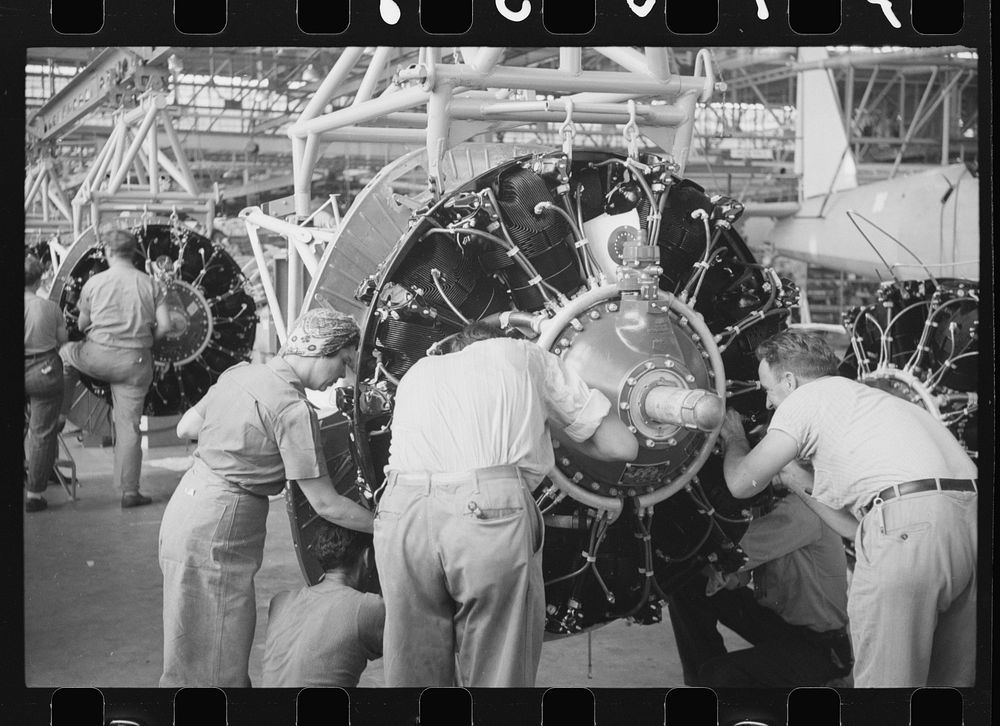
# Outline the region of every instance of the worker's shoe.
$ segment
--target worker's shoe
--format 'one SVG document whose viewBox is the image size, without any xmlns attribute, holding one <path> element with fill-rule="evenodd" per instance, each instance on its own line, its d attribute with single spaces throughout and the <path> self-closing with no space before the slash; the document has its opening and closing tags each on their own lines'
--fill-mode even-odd
<svg viewBox="0 0 1000 726">
<path fill-rule="evenodd" d="M 36 512 L 44 510 L 47 508 L 47 502 L 44 497 L 40 497 L 36 498 L 27 498 L 25 502 L 25 512 Z"/>
<path fill-rule="evenodd" d="M 150 504 L 153 500 L 149 497 L 145 496 L 138 492 L 127 492 L 123 494 L 121 502 L 121 508 L 131 508 Z"/>
</svg>

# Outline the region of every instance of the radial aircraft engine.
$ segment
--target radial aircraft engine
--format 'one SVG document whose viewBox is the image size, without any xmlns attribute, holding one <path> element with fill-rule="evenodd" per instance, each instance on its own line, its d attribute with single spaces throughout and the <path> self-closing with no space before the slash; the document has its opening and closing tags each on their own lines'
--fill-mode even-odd
<svg viewBox="0 0 1000 726">
<path fill-rule="evenodd" d="M 124 228 L 136 236 L 139 248 L 133 260 L 135 267 L 158 278 L 173 324 L 173 330 L 153 345 L 154 378 L 145 400 L 144 415 L 162 416 L 182 413 L 195 404 L 225 369 L 250 357 L 258 320 L 254 300 L 245 288 L 246 279 L 239 266 L 222 247 L 197 232 L 166 217 L 153 216 L 124 222 Z M 75 241 L 55 273 L 49 295 L 63 310 L 71 340 L 81 340 L 84 336 L 77 325 L 79 295 L 86 280 L 108 267 L 101 245 L 91 228 Z M 106 421 L 106 406 L 112 403 L 108 384 L 82 375 L 69 417 L 84 430 L 98 432 Z"/>
<path fill-rule="evenodd" d="M 929 278 L 924 280 L 886 281 L 879 286 L 874 304 L 853 307 L 843 313 L 843 323 L 850 337 L 850 345 L 840 368 L 840 373 L 922 406 L 948 427 L 974 459 L 978 454 L 978 399 L 979 283 L 973 280 L 952 278 Z"/>
<path fill-rule="evenodd" d="M 766 510 L 773 497 L 769 489 L 749 500 L 733 500 L 725 486 L 717 434 L 727 404 L 738 409 L 752 433 L 766 425 L 764 396 L 756 382 L 755 344 L 782 328 L 799 290 L 757 263 L 733 225 L 743 208 L 735 199 L 709 196 L 701 187 L 676 175 L 677 166 L 656 156 L 626 157 L 607 152 L 577 149 L 572 153 L 533 153 L 508 160 L 473 177 L 412 212 L 397 245 L 357 288 L 362 331 L 354 387 L 341 390 L 340 405 L 348 420 L 350 452 L 331 461 L 330 471 L 342 492 L 354 489 L 377 502 L 390 447 L 395 389 L 407 370 L 471 321 L 481 321 L 548 349 L 608 399 L 640 444 L 639 457 L 631 464 L 595 461 L 557 434 L 552 441 L 557 465 L 534 493 L 546 523 L 543 557 L 549 638 L 572 634 L 619 618 L 659 623 L 665 596 L 707 565 L 724 574 L 738 570 L 746 559 L 737 543 L 751 518 Z M 294 537 L 307 581 L 315 582 L 322 572 L 308 552 L 309 529 L 318 518 L 292 486 L 288 501 Z M 373 216 L 355 215 L 354 234 L 363 235 Z M 337 304 L 336 295 L 315 295 L 310 304 Z"/>
</svg>

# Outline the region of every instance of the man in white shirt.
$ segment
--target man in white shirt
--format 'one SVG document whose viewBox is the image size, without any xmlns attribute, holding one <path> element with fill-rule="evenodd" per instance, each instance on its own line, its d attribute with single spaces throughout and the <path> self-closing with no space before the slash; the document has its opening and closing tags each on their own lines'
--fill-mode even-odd
<svg viewBox="0 0 1000 726">
<path fill-rule="evenodd" d="M 787 329 L 758 345 L 759 375 L 775 413 L 763 440 L 751 450 L 737 414 L 728 412 L 721 431 L 726 446 L 724 469 L 728 487 L 735 497 L 749 497 L 777 475 L 841 536 L 855 539 L 857 559 L 848 598 L 848 613 L 856 660 L 854 678 L 857 687 L 973 686 L 975 671 L 976 627 L 977 467 L 948 429 L 923 408 L 879 390 L 836 375 L 837 359 L 823 340 L 817 335 Z M 814 471 L 808 472 L 794 461 L 808 459 Z"/>
<path fill-rule="evenodd" d="M 533 687 L 541 650 L 545 607 L 541 554 L 545 527 L 531 493 L 554 466 L 549 425 L 558 426 L 586 455 L 607 460 L 633 460 L 638 452 L 638 443 L 601 392 L 591 389 L 556 356 L 527 341 L 497 338 L 489 327 L 472 324 L 452 342 L 449 353 L 421 358 L 403 377 L 397 390 L 386 486 L 377 509 L 374 533 L 376 560 L 386 606 L 385 647 L 386 685 L 391 687 L 456 685 L 508 687 Z"/>
</svg>

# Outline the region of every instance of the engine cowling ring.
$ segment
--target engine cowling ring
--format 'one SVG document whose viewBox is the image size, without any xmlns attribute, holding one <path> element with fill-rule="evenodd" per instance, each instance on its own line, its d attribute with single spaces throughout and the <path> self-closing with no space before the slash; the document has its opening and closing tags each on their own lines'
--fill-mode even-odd
<svg viewBox="0 0 1000 726">
<path fill-rule="evenodd" d="M 588 310 L 608 301 L 621 298 L 617 285 L 609 284 L 591 290 L 571 300 L 550 319 L 543 321 L 540 334 L 535 343 L 550 351 L 555 347 L 561 333 L 576 318 L 584 315 Z M 675 296 L 661 292 L 657 299 L 666 303 L 669 309 L 687 320 L 708 356 L 714 383 L 714 392 L 724 400 L 726 396 L 724 365 L 713 335 L 698 313 L 682 302 Z M 719 427 L 715 429 L 706 436 L 695 458 L 676 479 L 666 486 L 637 496 L 636 503 L 641 508 L 648 508 L 666 499 L 679 491 L 693 478 L 712 452 L 719 434 Z M 553 477 L 553 483 L 572 498 L 595 508 L 611 512 L 620 511 L 622 505 L 619 497 L 601 495 L 586 490 L 564 475 Z"/>
</svg>

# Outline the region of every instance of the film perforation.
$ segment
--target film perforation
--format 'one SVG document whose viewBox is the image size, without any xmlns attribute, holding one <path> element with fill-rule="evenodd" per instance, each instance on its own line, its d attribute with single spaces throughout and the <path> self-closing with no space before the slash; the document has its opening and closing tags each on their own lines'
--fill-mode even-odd
<svg viewBox="0 0 1000 726">
<path fill-rule="evenodd" d="M 883 16 L 888 28 L 899 30 L 908 19 L 902 0 L 822 0 L 817 3 L 795 0 L 774 8 L 777 0 L 746 0 L 747 8 L 720 7 L 718 1 L 695 5 L 677 0 L 664 0 L 661 12 L 659 0 L 623 0 L 613 5 L 596 0 L 582 8 L 565 0 L 465 0 L 456 7 L 436 0 L 378 0 L 377 4 L 352 9 L 351 0 L 323 3 L 318 0 L 295 0 L 295 6 L 286 11 L 303 34 L 314 35 L 338 35 L 348 31 L 354 19 L 366 26 L 373 20 L 389 29 L 405 21 L 433 36 L 456 36 L 496 27 L 513 28 L 525 23 L 554 36 L 581 36 L 607 30 L 604 26 L 620 19 L 647 20 L 649 30 L 665 29 L 676 36 L 702 35 L 729 30 L 730 24 L 754 19 L 779 32 L 786 30 L 796 35 L 833 36 L 841 29 L 845 17 L 870 19 L 874 12 Z M 202 4 L 194 0 L 163 0 L 171 8 L 177 32 L 189 36 L 216 35 L 228 28 L 230 10 L 226 0 L 211 0 Z M 940 0 L 912 0 L 908 23 L 916 33 L 932 37 L 958 34 L 964 26 L 964 1 L 944 2 Z M 99 33 L 105 25 L 105 0 L 51 0 L 51 27 L 58 33 L 69 35 L 89 35 Z"/>
<path fill-rule="evenodd" d="M 975 393 L 992 403 L 993 360 L 954 358 L 992 340 L 992 320 L 981 331 L 969 310 L 987 307 L 992 298 L 991 282 L 979 290 L 976 305 L 949 301 L 971 289 L 949 282 L 932 261 L 890 255 L 896 241 L 910 240 L 871 211 L 892 199 L 873 193 L 850 209 L 861 235 L 888 259 L 872 265 L 876 279 L 866 296 L 850 277 L 858 272 L 809 277 L 810 289 L 795 290 L 763 270 L 773 258 L 761 256 L 756 231 L 711 232 L 736 202 L 790 205 L 796 182 L 792 151 L 763 158 L 767 143 L 735 143 L 780 128 L 790 146 L 798 133 L 790 119 L 797 113 L 794 90 L 783 107 L 773 78 L 822 68 L 839 95 L 830 118 L 841 119 L 862 175 L 903 178 L 911 166 L 967 165 L 955 175 L 943 171 L 925 184 L 938 192 L 920 213 L 934 232 L 941 230 L 942 250 L 954 236 L 964 234 L 960 201 L 974 183 L 982 211 L 975 224 L 987 253 L 982 263 L 970 256 L 950 260 L 992 272 L 992 157 L 987 158 L 983 129 L 990 129 L 993 91 L 990 3 L 987 0 L 10 0 L 0 10 L 6 46 L 1 50 L 5 105 L 12 110 L 0 133 L 10 145 L 12 188 L 3 195 L 15 206 L 23 197 L 17 177 L 23 160 L 26 232 L 42 215 L 58 216 L 60 205 L 74 211 L 74 190 L 59 172 L 66 160 L 52 153 L 67 135 L 80 134 L 93 149 L 74 150 L 75 161 L 100 154 L 107 135 L 100 122 L 84 117 L 49 119 L 58 129 L 36 143 L 18 108 L 34 48 L 58 50 L 47 81 L 53 93 L 70 77 L 59 58 L 79 73 L 87 61 L 75 51 L 90 46 L 135 54 L 112 82 L 122 109 L 133 114 L 119 143 L 108 154 L 127 155 L 142 120 L 138 111 L 158 92 L 166 99 L 163 114 L 172 118 L 198 187 L 220 212 L 227 205 L 259 206 L 260 217 L 291 218 L 293 225 L 308 216 L 296 211 L 296 177 L 303 174 L 275 162 L 277 140 L 289 141 L 277 119 L 279 103 L 260 102 L 251 86 L 300 91 L 292 106 L 301 112 L 345 48 L 355 49 L 363 62 L 381 63 L 379 73 L 351 73 L 349 91 L 330 99 L 316 116 L 354 108 L 353 90 L 366 87 L 367 99 L 389 98 L 381 95 L 394 81 L 405 91 L 443 88 L 428 65 L 477 65 L 487 75 L 492 67 L 491 46 L 508 47 L 496 64 L 527 54 L 534 70 L 610 71 L 607 56 L 595 61 L 589 53 L 607 47 L 633 74 L 677 81 L 695 75 L 700 49 L 712 50 L 713 95 L 692 105 L 706 115 L 715 111 L 715 126 L 697 118 L 712 142 L 690 150 L 709 159 L 697 176 L 682 172 L 660 219 L 689 215 L 658 236 L 657 255 L 666 268 L 690 265 L 689 293 L 703 312 L 709 300 L 730 318 L 724 320 L 719 344 L 728 366 L 730 358 L 753 357 L 753 348 L 786 316 L 769 292 L 812 303 L 813 320 L 827 320 L 840 284 L 846 298 L 858 304 L 846 321 L 859 341 L 847 375 L 867 364 L 878 367 L 884 345 L 889 368 L 920 363 L 914 379 L 878 368 L 884 387 L 907 387 L 909 399 L 931 400 L 967 449 L 979 441 L 981 478 L 993 478 L 993 422 L 976 412 Z M 26 651 L 15 648 L 12 686 L 4 684 L 0 701 L 26 723 L 52 726 L 507 725 L 510 723 L 615 726 L 984 726 L 992 721 L 991 551 L 985 549 L 993 541 L 989 517 L 980 517 L 980 641 L 975 687 L 855 688 L 852 677 L 836 678 L 823 685 L 733 690 L 680 685 L 686 678 L 676 657 L 664 667 L 675 640 L 659 637 L 669 625 L 669 598 L 699 568 L 678 568 L 691 548 L 655 546 L 656 532 L 672 529 L 676 542 L 717 548 L 720 570 L 735 569 L 742 554 L 734 534 L 770 506 L 717 501 L 709 464 L 687 486 L 692 511 L 658 512 L 651 525 L 640 517 L 633 531 L 607 530 L 600 518 L 577 514 L 570 496 L 553 480 L 533 494 L 541 494 L 548 530 L 546 583 L 580 571 L 587 581 L 575 598 L 572 578 L 546 586 L 563 596 L 545 618 L 561 639 L 560 677 L 535 689 L 383 688 L 384 666 L 374 660 L 358 687 L 260 688 L 261 640 L 273 587 L 259 589 L 252 688 L 155 688 L 160 613 L 142 600 L 157 584 L 156 556 L 142 559 L 142 568 L 115 570 L 106 551 L 97 552 L 74 526 L 97 509 L 102 485 L 85 466 L 79 474 L 77 503 L 69 501 L 57 485 L 46 490 L 50 514 L 73 514 L 40 527 L 38 514 L 23 513 L 20 500 L 3 509 L 11 515 L 13 563 L 45 565 L 13 574 L 9 621 L 25 620 L 25 630 L 11 629 Z M 674 132 L 654 125 L 676 113 L 670 95 L 637 102 L 632 110 L 634 137 L 620 132 L 631 119 L 625 103 L 613 110 L 615 88 L 603 88 L 579 104 L 541 87 L 504 93 L 505 87 L 484 85 L 476 103 L 495 105 L 481 118 L 470 100 L 440 94 L 433 100 L 436 110 L 448 106 L 459 121 L 457 135 L 483 124 L 484 148 L 443 157 L 431 175 L 427 157 L 378 181 L 382 169 L 407 154 L 408 144 L 424 145 L 417 115 L 431 113 L 430 98 L 424 105 L 391 111 L 399 116 L 384 125 L 364 119 L 374 142 L 350 129 L 313 131 L 321 126 L 314 119 L 292 117 L 294 144 L 311 144 L 310 135 L 322 140 L 307 151 L 336 164 L 320 164 L 307 183 L 311 238 L 296 241 L 295 260 L 336 260 L 325 277 L 320 266 L 292 284 L 319 306 L 352 307 L 357 315 L 377 306 L 388 316 L 372 322 L 359 379 L 375 383 L 334 403 L 366 413 L 365 429 L 322 429 L 327 442 L 338 448 L 330 470 L 337 486 L 352 492 L 358 481 L 380 471 L 390 447 L 392 384 L 463 321 L 498 315 L 513 301 L 558 295 L 546 286 L 586 285 L 587 269 L 573 264 L 592 241 L 592 219 L 601 216 L 636 215 L 634 224 L 609 227 L 602 265 L 642 234 L 656 234 L 656 215 L 636 177 L 657 163 L 638 154 L 630 168 L 581 168 L 612 156 L 630 157 L 629 141 L 640 147 L 670 144 Z M 460 228 L 485 229 L 515 216 L 504 207 L 498 220 L 484 221 L 491 213 L 485 192 L 500 177 L 488 177 L 496 168 L 511 165 L 545 180 L 547 201 L 559 210 L 564 196 L 584 208 L 584 215 L 549 223 L 559 212 L 523 210 L 555 231 L 543 240 L 572 254 L 555 266 L 509 225 L 516 251 Z M 144 210 L 140 203 L 114 223 L 128 228 L 172 230 L 191 221 L 178 203 L 187 176 L 163 129 L 144 139 L 119 191 L 134 195 L 152 184 L 148 145 L 157 143 L 161 189 L 175 193 Z M 631 474 L 620 492 L 601 480 L 602 474 L 556 449 L 561 478 L 596 498 L 660 486 L 659 479 L 700 444 L 676 434 L 672 445 L 653 420 L 641 430 L 654 432 L 641 451 L 674 453 L 654 476 L 646 471 Z M 202 332 L 222 334 L 271 306 L 255 265 L 226 267 L 226 281 L 207 301 L 218 326 Z M 114 639 L 96 634 L 103 617 L 89 622 L 59 622 L 52 593 L 36 585 L 58 575 L 64 596 L 81 610 L 100 577 L 119 583 L 105 609 L 134 600 L 143 615 L 122 616 Z M 244 116 L 242 127 L 221 122 L 207 131 L 186 119 L 169 83 L 196 75 L 212 79 L 221 109 Z M 587 344 L 587 336 L 614 319 L 613 300 L 583 310 L 552 342 L 563 360 L 570 360 Z M 413 273 L 417 253 L 393 251 L 411 217 L 432 219 L 448 231 L 426 237 L 448 246 L 447 254 L 429 255 L 425 274 Z M 216 338 L 209 341 L 208 356 L 220 362 L 196 379 L 178 370 L 158 384 L 163 396 L 183 398 L 206 388 L 235 356 Z M 29 679 L 31 665 L 39 661 L 38 641 L 57 634 L 65 640 L 63 669 L 49 680 Z M 647 394 L 643 387 L 669 379 L 683 387 L 689 374 L 701 381 L 712 366 L 670 373 L 663 362 L 626 391 L 629 405 Z M 134 539 L 122 539 L 148 555 L 154 550 L 156 527 L 141 509 L 120 513 Z M 305 525 L 292 542 L 279 542 L 296 552 L 287 559 L 268 552 L 261 571 L 297 563 L 316 575 Z M 763 396 L 754 369 L 719 383 L 729 406 Z M 300 493 L 273 502 L 268 537 L 285 528 L 285 506 L 302 522 L 317 515 Z M 812 47 L 865 59 L 869 67 L 765 54 Z M 835 158 L 817 196 L 829 196 L 817 216 L 831 215 L 846 162 Z M 356 254 L 329 254 L 331 218 L 347 219 Z M 533 103 L 536 118 L 522 135 L 512 124 L 495 126 L 488 115 L 509 120 L 517 103 Z M 349 219 L 347 199 L 375 176 L 363 223 Z M 895 278 L 922 266 L 945 283 L 918 291 Z M 229 51 L 264 52 L 264 67 L 237 68 Z M 102 432 L 71 438 L 72 454 L 80 445 L 109 457 L 112 449 L 100 450 Z M 641 657 L 608 644 L 649 632 Z M 870 73 L 875 54 L 914 50 L 906 64 L 879 63 Z M 209 234 L 186 266 L 207 261 L 220 238 Z M 289 283 L 275 271 L 274 308 L 286 308 Z M 350 449 L 362 438 L 369 470 L 356 472 Z M 62 565 L 72 565 L 91 579 L 85 592 L 70 586 L 74 581 Z M 134 678 L 122 688 L 115 668 L 134 656 Z M 934 48 L 951 54 L 934 78 L 920 74 L 935 65 Z M 258 227 L 264 253 L 282 236 L 268 227 Z M 248 287 L 234 305 L 229 284 L 245 273 Z M 213 67 L 200 68 L 183 51 L 198 50 L 203 59 L 217 52 Z M 761 54 L 759 66 L 726 54 L 726 48 Z M 747 319 L 733 315 L 772 304 L 771 317 Z M 386 248 L 363 254 L 364 227 Z M 678 296 L 685 288 L 685 271 L 666 269 Z M 728 649 L 750 647 L 737 633 L 722 631 Z M 594 613 L 630 615 L 593 628 Z M 369 163 L 372 144 L 387 144 L 383 160 Z M 150 442 L 171 429 L 155 423 L 144 435 Z M 145 634 L 130 640 L 135 621 L 149 619 Z M 296 571 L 280 587 L 299 587 L 305 583 Z M 374 292 L 373 304 L 359 301 L 366 282 Z M 448 197 L 454 204 L 435 210 L 429 199 Z M 992 491 L 980 492 L 980 507 L 992 508 Z M 653 544 L 647 569 L 642 527 Z M 740 125 L 758 113 L 768 121 L 753 127 Z M 119 521 L 102 520 L 100 529 L 116 533 Z M 720 527 L 701 527 L 701 516 L 715 517 Z M 538 48 L 561 47 L 559 56 L 538 54 Z M 955 116 L 952 134 L 940 122 L 947 115 Z M 518 252 L 538 274 L 522 271 Z M 60 548 L 40 549 L 42 541 L 61 541 Z M 29 118 L 39 98 L 24 99 Z M 70 176 L 78 180 L 88 167 L 76 165 Z M 16 293 L 17 270 L 4 288 Z M 756 411 L 745 419 L 747 426 L 761 423 Z M 557 159 L 566 153 L 567 182 Z M 502 225 L 488 232 L 505 242 Z M 232 170 L 223 170 L 218 159 L 227 155 Z M 210 284 L 219 270 L 206 262 Z M 152 481 L 162 468 L 143 469 Z M 449 129 L 431 130 L 449 142 Z"/>
</svg>

